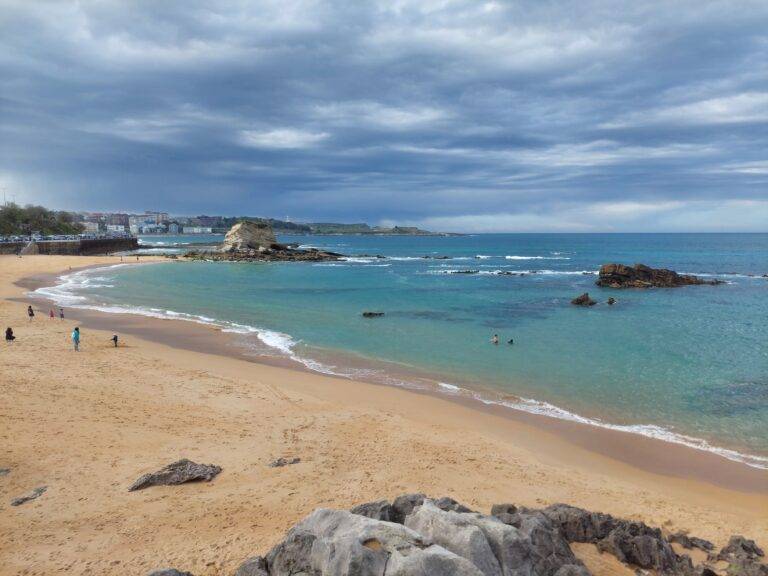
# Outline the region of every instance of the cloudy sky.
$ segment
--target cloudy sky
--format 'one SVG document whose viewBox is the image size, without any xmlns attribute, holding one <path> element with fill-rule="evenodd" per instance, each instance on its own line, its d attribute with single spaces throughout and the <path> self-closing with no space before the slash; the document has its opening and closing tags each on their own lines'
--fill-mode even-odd
<svg viewBox="0 0 768 576">
<path fill-rule="evenodd" d="M 768 4 L 765 0 L 583 1 L 355 0 L 84 1 L 0 0 L 0 186 L 20 203 L 33 202 L 64 209 L 131 210 L 158 209 L 180 214 L 253 214 L 307 221 L 325 220 L 415 224 L 435 229 L 465 231 L 768 231 Z"/>
</svg>

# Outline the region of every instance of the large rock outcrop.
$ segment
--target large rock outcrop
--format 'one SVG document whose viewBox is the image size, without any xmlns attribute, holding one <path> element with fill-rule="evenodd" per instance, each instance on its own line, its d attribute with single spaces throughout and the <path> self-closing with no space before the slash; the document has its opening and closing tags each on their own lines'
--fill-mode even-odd
<svg viewBox="0 0 768 576">
<path fill-rule="evenodd" d="M 313 262 L 322 261 L 339 260 L 344 255 L 315 249 L 298 249 L 292 246 L 278 243 L 271 227 L 268 222 L 258 221 L 244 221 L 236 224 L 227 232 L 224 242 L 218 250 L 212 251 L 191 251 L 185 254 L 185 258 L 194 260 L 239 261 L 309 261 Z"/>
<path fill-rule="evenodd" d="M 531 509 L 508 504 L 494 505 L 490 515 L 475 512 L 451 498 L 430 499 L 423 494 L 406 494 L 391 501 L 383 500 L 362 504 L 349 511 L 318 509 L 294 526 L 267 555 L 248 558 L 236 571 L 236 576 L 590 576 L 590 571 L 569 547 L 574 542 L 595 544 L 600 551 L 612 555 L 639 574 L 659 576 L 717 576 L 723 572 L 716 562 L 728 562 L 728 576 L 768 576 L 768 569 L 763 562 L 763 551 L 751 540 L 736 535 L 719 554 L 711 553 L 706 561 L 695 566 L 688 555 L 675 553 L 670 541 L 679 541 L 680 535 L 667 537 L 659 530 L 641 522 L 626 520 L 561 504 L 541 509 Z M 687 537 L 708 550 L 711 543 L 692 537 Z"/>
<path fill-rule="evenodd" d="M 251 250 L 263 250 L 270 249 L 277 244 L 277 240 L 271 226 L 267 222 L 249 221 L 243 221 L 232 226 L 225 236 L 224 242 L 221 248 L 222 252 L 239 252 Z"/>
<path fill-rule="evenodd" d="M 642 264 L 636 264 L 632 266 L 622 264 L 611 263 L 601 266 L 596 284 L 601 287 L 618 288 L 676 287 L 689 285 L 718 284 L 724 283 L 718 280 L 705 280 L 693 275 L 683 275 L 667 269 L 655 269 Z"/>
</svg>

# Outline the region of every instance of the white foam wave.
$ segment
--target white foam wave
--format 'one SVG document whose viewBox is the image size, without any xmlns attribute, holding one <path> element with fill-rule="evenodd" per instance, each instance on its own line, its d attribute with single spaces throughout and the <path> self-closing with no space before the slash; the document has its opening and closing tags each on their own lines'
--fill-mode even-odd
<svg viewBox="0 0 768 576">
<path fill-rule="evenodd" d="M 608 423 L 598 419 L 581 416 L 549 403 L 528 398 L 508 399 L 495 399 L 465 388 L 442 382 L 438 382 L 438 389 L 450 395 L 460 395 L 468 397 L 487 405 L 497 405 L 531 414 L 569 421 L 616 431 L 639 435 L 684 446 L 706 452 L 713 453 L 730 460 L 742 463 L 754 468 L 768 470 L 768 457 L 747 454 L 730 449 L 715 446 L 703 439 L 675 432 L 662 426 L 651 424 L 621 425 Z"/>
<path fill-rule="evenodd" d="M 504 259 L 511 260 L 570 260 L 570 257 L 556 256 L 527 256 L 511 255 L 507 255 Z"/>
<path fill-rule="evenodd" d="M 462 269 L 452 269 L 442 268 L 428 270 L 425 274 L 445 274 L 465 276 L 473 276 L 492 275 L 503 276 L 542 275 L 592 275 L 597 274 L 597 271 L 584 270 L 574 271 L 548 270 L 550 269 L 536 270 L 508 270 L 496 269 L 490 270 L 472 269 L 468 270 Z"/>
<path fill-rule="evenodd" d="M 492 258 L 492 256 L 488 255 L 476 255 L 474 258 L 483 260 Z"/>
</svg>

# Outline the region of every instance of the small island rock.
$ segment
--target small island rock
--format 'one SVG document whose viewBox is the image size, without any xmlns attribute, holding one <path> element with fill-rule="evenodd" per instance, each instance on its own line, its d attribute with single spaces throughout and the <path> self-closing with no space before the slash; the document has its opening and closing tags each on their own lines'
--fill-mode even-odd
<svg viewBox="0 0 768 576">
<path fill-rule="evenodd" d="M 655 269 L 642 264 L 636 264 L 635 267 L 622 264 L 611 263 L 601 266 L 598 279 L 595 284 L 601 287 L 620 288 L 676 287 L 690 285 L 710 285 L 721 284 L 724 282 L 717 280 L 704 280 L 696 276 L 680 274 L 668 269 Z"/>
<path fill-rule="evenodd" d="M 597 302 L 591 299 L 588 293 L 583 293 L 583 294 L 571 300 L 571 304 L 579 306 L 593 306 Z"/>
</svg>

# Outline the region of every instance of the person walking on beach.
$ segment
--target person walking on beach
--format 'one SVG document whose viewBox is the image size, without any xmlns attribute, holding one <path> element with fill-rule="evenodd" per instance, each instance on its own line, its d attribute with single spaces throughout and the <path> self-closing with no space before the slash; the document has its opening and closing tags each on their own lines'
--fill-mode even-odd
<svg viewBox="0 0 768 576">
<path fill-rule="evenodd" d="M 73 331 L 71 336 L 75 351 L 79 351 L 79 346 L 81 337 L 79 327 L 75 327 Z"/>
<path fill-rule="evenodd" d="M 113 343 L 115 348 L 119 347 L 118 346 L 118 335 L 116 334 L 114 334 L 111 339 Z"/>
<path fill-rule="evenodd" d="M 7 342 L 11 342 L 16 339 L 15 335 L 13 334 L 13 330 L 11 327 L 7 327 L 6 331 L 5 332 L 5 339 Z"/>
<path fill-rule="evenodd" d="M 498 335 L 496 334 L 494 334 L 491 340 L 491 343 L 495 345 L 498 345 L 499 341 Z"/>
<path fill-rule="evenodd" d="M 29 305 L 27 311 L 30 323 L 33 320 L 34 316 L 35 316 L 34 311 L 31 305 Z"/>
<path fill-rule="evenodd" d="M 64 312 L 63 308 L 60 308 L 59 311 L 59 316 L 60 320 L 64 320 Z"/>
<path fill-rule="evenodd" d="M 50 309 L 50 313 L 49 316 L 51 320 L 55 319 L 55 314 L 53 309 Z"/>
</svg>

